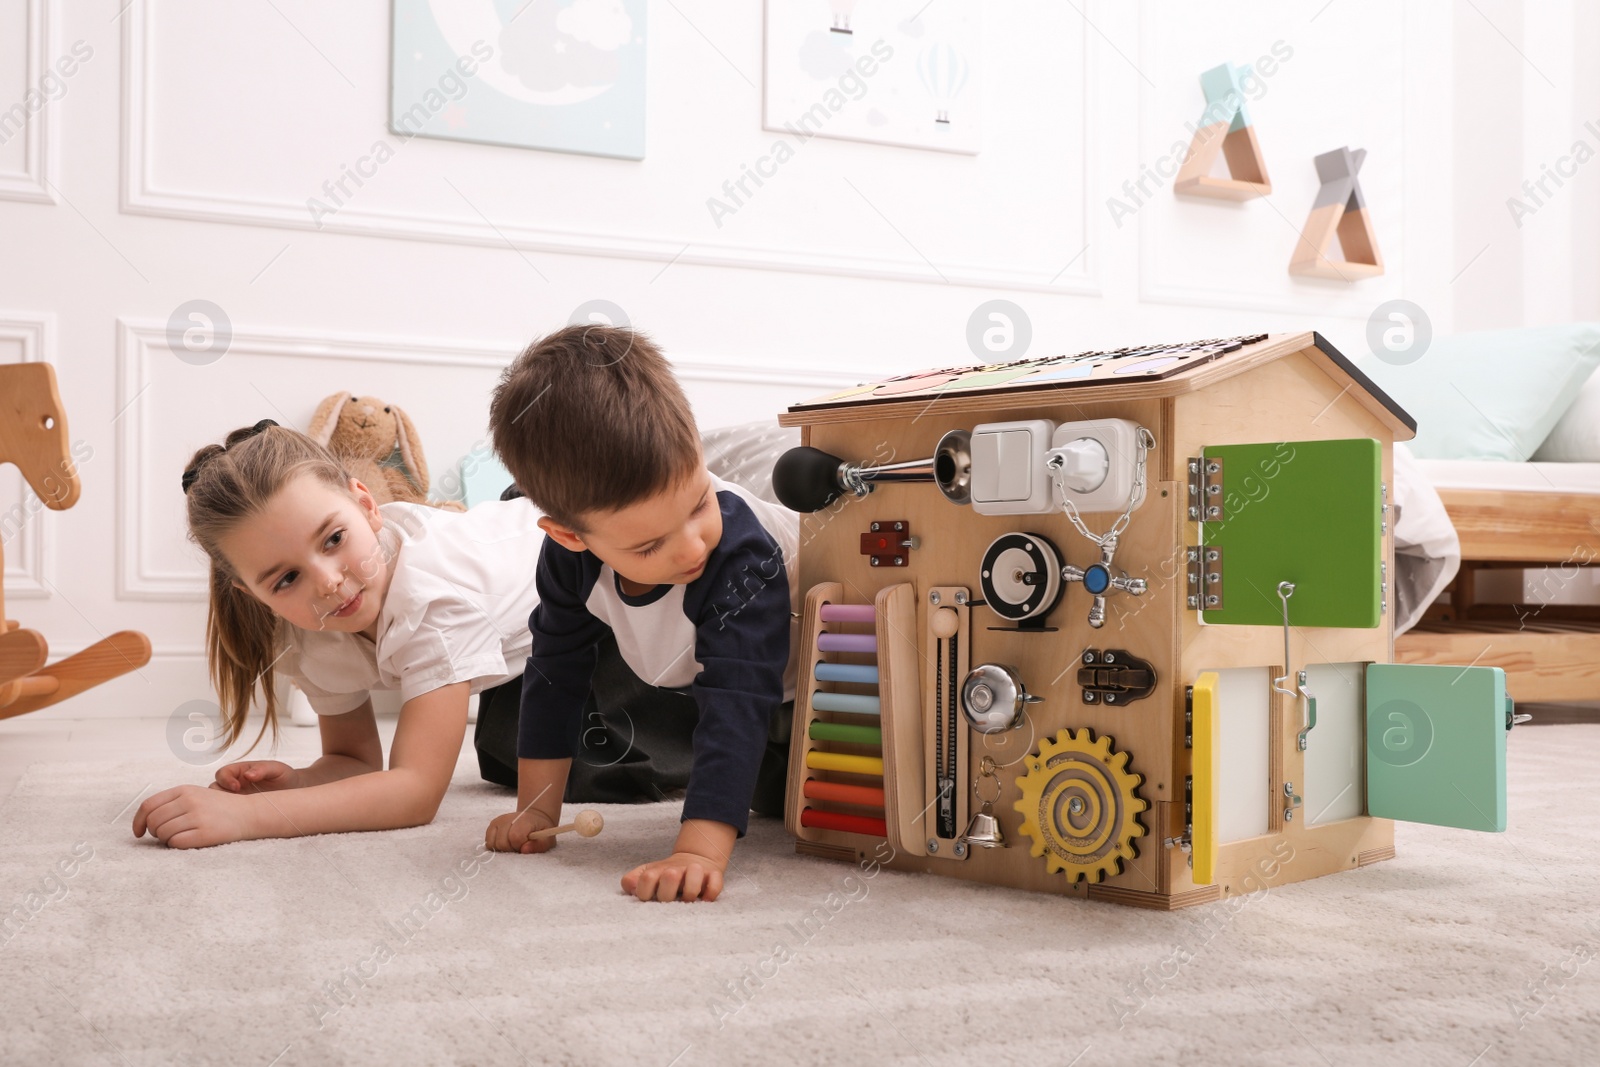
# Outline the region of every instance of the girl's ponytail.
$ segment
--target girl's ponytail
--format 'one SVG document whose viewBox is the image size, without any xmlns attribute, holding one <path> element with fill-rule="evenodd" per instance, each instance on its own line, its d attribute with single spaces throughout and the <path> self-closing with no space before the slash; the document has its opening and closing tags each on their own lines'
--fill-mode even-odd
<svg viewBox="0 0 1600 1067">
<path fill-rule="evenodd" d="M 222 710 L 223 727 L 222 748 L 230 747 L 241 737 L 258 683 L 265 714 L 264 722 L 250 749 L 255 748 L 270 727 L 276 743 L 278 733 L 276 692 L 273 666 L 279 654 L 278 620 L 265 605 L 233 584 L 232 576 L 213 562 L 211 569 L 206 645 L 210 677 Z"/>
<path fill-rule="evenodd" d="M 231 746 L 241 735 L 258 689 L 266 718 L 251 747 L 259 743 L 270 727 L 275 741 L 278 732 L 274 666 L 282 651 L 281 622 L 265 605 L 235 583 L 236 576 L 220 548 L 220 540 L 232 527 L 258 513 L 277 491 L 300 474 L 309 474 L 348 494 L 350 475 L 329 451 L 302 433 L 264 421 L 228 434 L 225 446 L 209 445 L 197 451 L 183 475 L 190 538 L 206 552 L 210 562 L 209 599 L 206 645 L 209 673 L 221 706 L 226 745 Z"/>
</svg>

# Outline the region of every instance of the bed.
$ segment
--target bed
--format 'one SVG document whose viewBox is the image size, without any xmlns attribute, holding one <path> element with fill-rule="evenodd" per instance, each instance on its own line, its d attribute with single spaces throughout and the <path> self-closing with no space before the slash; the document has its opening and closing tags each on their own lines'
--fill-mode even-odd
<svg viewBox="0 0 1600 1067">
<path fill-rule="evenodd" d="M 1600 606 L 1559 602 L 1563 593 L 1589 578 L 1582 570 L 1600 560 L 1600 462 L 1524 462 L 1431 459 L 1414 461 L 1418 471 L 1436 491 L 1459 540 L 1460 564 L 1455 576 L 1443 587 L 1444 597 L 1425 606 L 1415 626 L 1395 639 L 1398 662 L 1475 664 L 1505 669 L 1510 695 L 1519 702 L 1600 700 Z M 1551 567 L 1529 582 L 1522 572 Z"/>
<path fill-rule="evenodd" d="M 1396 531 L 1396 566 L 1400 576 L 1417 565 L 1407 553 L 1456 557 L 1449 576 L 1409 619 L 1396 618 L 1395 658 L 1398 662 L 1479 664 L 1504 668 L 1511 697 L 1519 701 L 1600 701 L 1600 571 L 1591 566 L 1600 556 L 1600 322 L 1580 322 L 1438 336 L 1412 332 L 1403 311 L 1389 315 L 1396 329 L 1368 339 L 1373 354 L 1362 364 L 1380 387 L 1416 419 L 1417 435 L 1403 448 L 1416 458 L 1402 471 L 1397 445 L 1396 488 L 1427 487 L 1415 496 L 1436 498 L 1450 529 L 1428 531 L 1421 548 L 1404 544 L 1405 501 Z M 1444 571 L 1423 572 L 1437 582 Z"/>
</svg>

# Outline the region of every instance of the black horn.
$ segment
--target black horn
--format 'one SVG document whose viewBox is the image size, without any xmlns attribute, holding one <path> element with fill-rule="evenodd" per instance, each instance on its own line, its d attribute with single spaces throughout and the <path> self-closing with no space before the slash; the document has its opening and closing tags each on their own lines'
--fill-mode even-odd
<svg viewBox="0 0 1600 1067">
<path fill-rule="evenodd" d="M 943 435 L 933 457 L 877 466 L 851 463 L 816 448 L 801 446 L 789 450 L 778 459 L 773 471 L 773 488 L 782 503 L 791 510 L 808 513 L 822 509 L 845 492 L 864 498 L 879 482 L 933 482 L 954 504 L 970 503 L 971 454 L 969 430 L 955 430 Z"/>
</svg>

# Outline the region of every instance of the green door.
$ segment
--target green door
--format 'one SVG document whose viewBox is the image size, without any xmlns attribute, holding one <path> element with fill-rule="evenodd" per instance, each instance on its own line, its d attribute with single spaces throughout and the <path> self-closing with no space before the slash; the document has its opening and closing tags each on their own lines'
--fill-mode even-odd
<svg viewBox="0 0 1600 1067">
<path fill-rule="evenodd" d="M 1199 493 L 1206 518 L 1200 525 L 1204 575 L 1218 574 L 1221 588 L 1206 580 L 1205 592 L 1218 598 L 1201 605 L 1206 624 L 1283 625 L 1283 608 L 1277 592 L 1281 581 L 1295 584 L 1288 603 L 1290 624 L 1301 627 L 1373 628 L 1380 624 L 1382 540 L 1381 445 L 1372 438 L 1205 447 L 1201 459 L 1206 481 Z M 1204 549 L 1218 549 L 1213 560 Z"/>
<path fill-rule="evenodd" d="M 1506 693 L 1504 672 L 1499 668 L 1417 664 L 1373 664 L 1366 670 L 1366 756 L 1368 813 L 1376 817 L 1502 833 L 1506 828 L 1506 740 L 1514 710 Z"/>
</svg>

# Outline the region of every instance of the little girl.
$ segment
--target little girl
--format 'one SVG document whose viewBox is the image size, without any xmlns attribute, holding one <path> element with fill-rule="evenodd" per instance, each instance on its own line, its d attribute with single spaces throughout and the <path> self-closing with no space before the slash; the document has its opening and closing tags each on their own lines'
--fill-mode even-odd
<svg viewBox="0 0 1600 1067">
<path fill-rule="evenodd" d="M 246 839 L 417 826 L 432 821 L 452 776 L 464 738 L 469 693 L 517 706 L 531 639 L 527 620 L 537 600 L 534 577 L 543 537 L 537 509 L 524 499 L 482 504 L 463 514 L 403 503 L 381 504 L 327 450 L 300 433 L 265 420 L 198 451 L 183 475 L 190 535 L 210 556 L 210 601 L 206 640 L 210 673 L 221 703 L 226 745 L 238 740 L 253 699 L 263 703 L 266 719 L 252 746 L 277 725 L 274 677 L 280 670 L 302 688 L 318 715 L 324 755 L 305 769 L 266 759 L 222 766 L 209 789 L 185 784 L 158 792 L 141 803 L 132 823 L 136 838 L 147 831 L 167 845 L 189 849 Z M 403 703 L 387 771 L 369 694 L 372 689 L 400 689 Z"/>
</svg>

